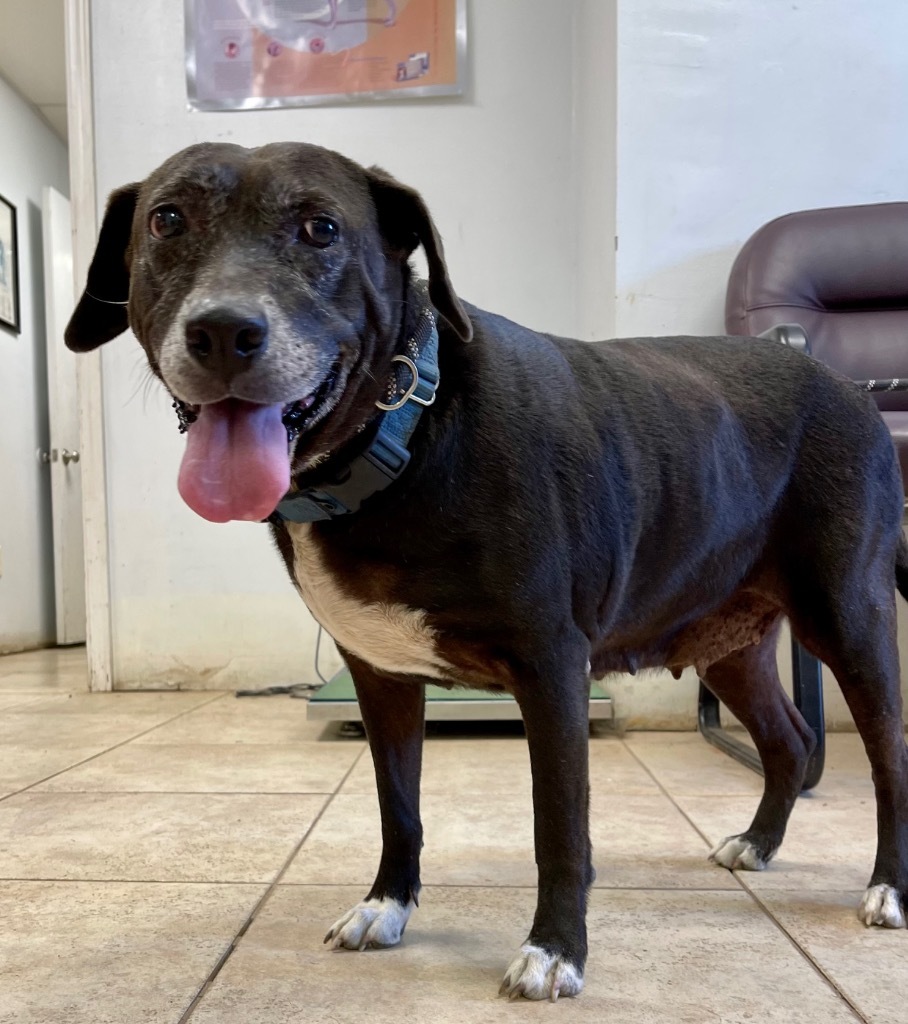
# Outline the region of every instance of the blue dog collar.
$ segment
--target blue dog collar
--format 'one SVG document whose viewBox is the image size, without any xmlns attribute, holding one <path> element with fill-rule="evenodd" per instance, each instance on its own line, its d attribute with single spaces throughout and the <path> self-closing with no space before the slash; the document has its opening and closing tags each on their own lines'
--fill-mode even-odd
<svg viewBox="0 0 908 1024">
<path fill-rule="evenodd" d="M 439 382 L 438 351 L 439 342 L 435 314 L 428 299 L 425 283 L 420 282 L 413 288 L 422 305 L 414 333 L 407 343 L 406 352 L 395 356 L 386 399 L 375 404 L 383 413 L 378 431 L 367 450 L 338 471 L 334 479 L 319 486 L 290 491 L 280 502 L 269 520 L 302 523 L 322 521 L 356 512 L 365 500 L 388 486 L 402 474 L 410 459 L 408 445 L 424 409 L 434 402 Z"/>
</svg>

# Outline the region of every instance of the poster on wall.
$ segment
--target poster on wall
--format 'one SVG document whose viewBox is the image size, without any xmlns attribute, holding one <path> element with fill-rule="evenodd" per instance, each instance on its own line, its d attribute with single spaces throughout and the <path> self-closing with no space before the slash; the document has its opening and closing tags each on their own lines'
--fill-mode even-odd
<svg viewBox="0 0 908 1024">
<path fill-rule="evenodd" d="M 363 100 L 460 94 L 463 90 L 466 47 L 466 0 L 186 0 L 186 71 L 190 107 L 203 110 L 226 110 L 284 107 Z"/>
<path fill-rule="evenodd" d="M 0 195 L 0 324 L 18 333 L 20 329 L 18 255 L 16 216 L 16 208 Z"/>
</svg>

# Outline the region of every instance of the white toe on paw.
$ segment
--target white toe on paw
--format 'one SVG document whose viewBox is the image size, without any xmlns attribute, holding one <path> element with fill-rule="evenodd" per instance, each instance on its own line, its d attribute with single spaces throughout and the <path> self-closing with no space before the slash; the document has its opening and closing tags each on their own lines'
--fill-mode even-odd
<svg viewBox="0 0 908 1024">
<path fill-rule="evenodd" d="M 536 1000 L 548 999 L 555 1001 L 561 996 L 575 996 L 583 989 L 583 976 L 575 966 L 563 958 L 527 942 L 507 970 L 499 994 L 507 994 L 511 1000 L 521 996 Z"/>
<path fill-rule="evenodd" d="M 891 928 L 906 928 L 906 918 L 902 903 L 901 895 L 898 890 L 888 884 L 878 884 L 868 888 L 863 897 L 858 910 L 858 917 L 868 927 L 874 925 Z"/>
<path fill-rule="evenodd" d="M 334 924 L 323 941 L 332 944 L 333 949 L 344 948 L 362 951 L 369 947 L 381 948 L 396 945 L 400 940 L 414 906 L 413 902 L 404 905 L 392 898 L 365 900 L 351 909 Z"/>
<path fill-rule="evenodd" d="M 768 858 L 763 858 L 752 844 L 741 836 L 732 836 L 725 839 L 712 849 L 709 855 L 709 861 L 731 870 L 741 870 L 760 871 L 765 868 L 772 855 Z"/>
</svg>

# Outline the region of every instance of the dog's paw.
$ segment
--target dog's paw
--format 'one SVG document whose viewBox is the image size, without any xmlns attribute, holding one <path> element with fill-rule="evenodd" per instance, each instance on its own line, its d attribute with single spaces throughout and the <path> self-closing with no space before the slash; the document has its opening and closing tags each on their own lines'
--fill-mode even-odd
<svg viewBox="0 0 908 1024">
<path fill-rule="evenodd" d="M 709 860 L 718 865 L 733 870 L 763 871 L 774 855 L 774 850 L 768 855 L 761 854 L 754 844 L 742 835 L 728 837 L 714 847 L 709 854 Z"/>
<path fill-rule="evenodd" d="M 897 889 L 887 884 L 879 884 L 868 887 L 858 908 L 858 918 L 868 927 L 874 925 L 890 928 L 904 928 L 908 926 L 901 896 Z"/>
<path fill-rule="evenodd" d="M 333 949 L 343 948 L 361 951 L 369 947 L 382 948 L 396 945 L 400 941 L 414 906 L 412 902 L 404 905 L 392 898 L 366 900 L 356 905 L 338 920 L 327 933 L 324 943 L 331 943 Z"/>
<path fill-rule="evenodd" d="M 579 994 L 583 987 L 583 975 L 578 968 L 563 958 L 527 942 L 507 970 L 499 991 L 500 996 L 505 994 L 512 1000 L 522 996 L 534 1000 L 549 999 L 554 1002 L 561 996 L 574 996 Z"/>
</svg>

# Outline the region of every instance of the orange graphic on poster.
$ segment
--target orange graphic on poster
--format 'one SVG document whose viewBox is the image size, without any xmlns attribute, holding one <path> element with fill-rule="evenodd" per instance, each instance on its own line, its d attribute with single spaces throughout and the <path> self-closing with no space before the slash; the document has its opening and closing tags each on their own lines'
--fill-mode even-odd
<svg viewBox="0 0 908 1024">
<path fill-rule="evenodd" d="M 187 74 L 191 104 L 202 109 L 236 109 L 324 102 L 337 99 L 386 98 L 402 93 L 409 95 L 441 95 L 461 92 L 465 49 L 465 0 L 187 0 Z"/>
</svg>

